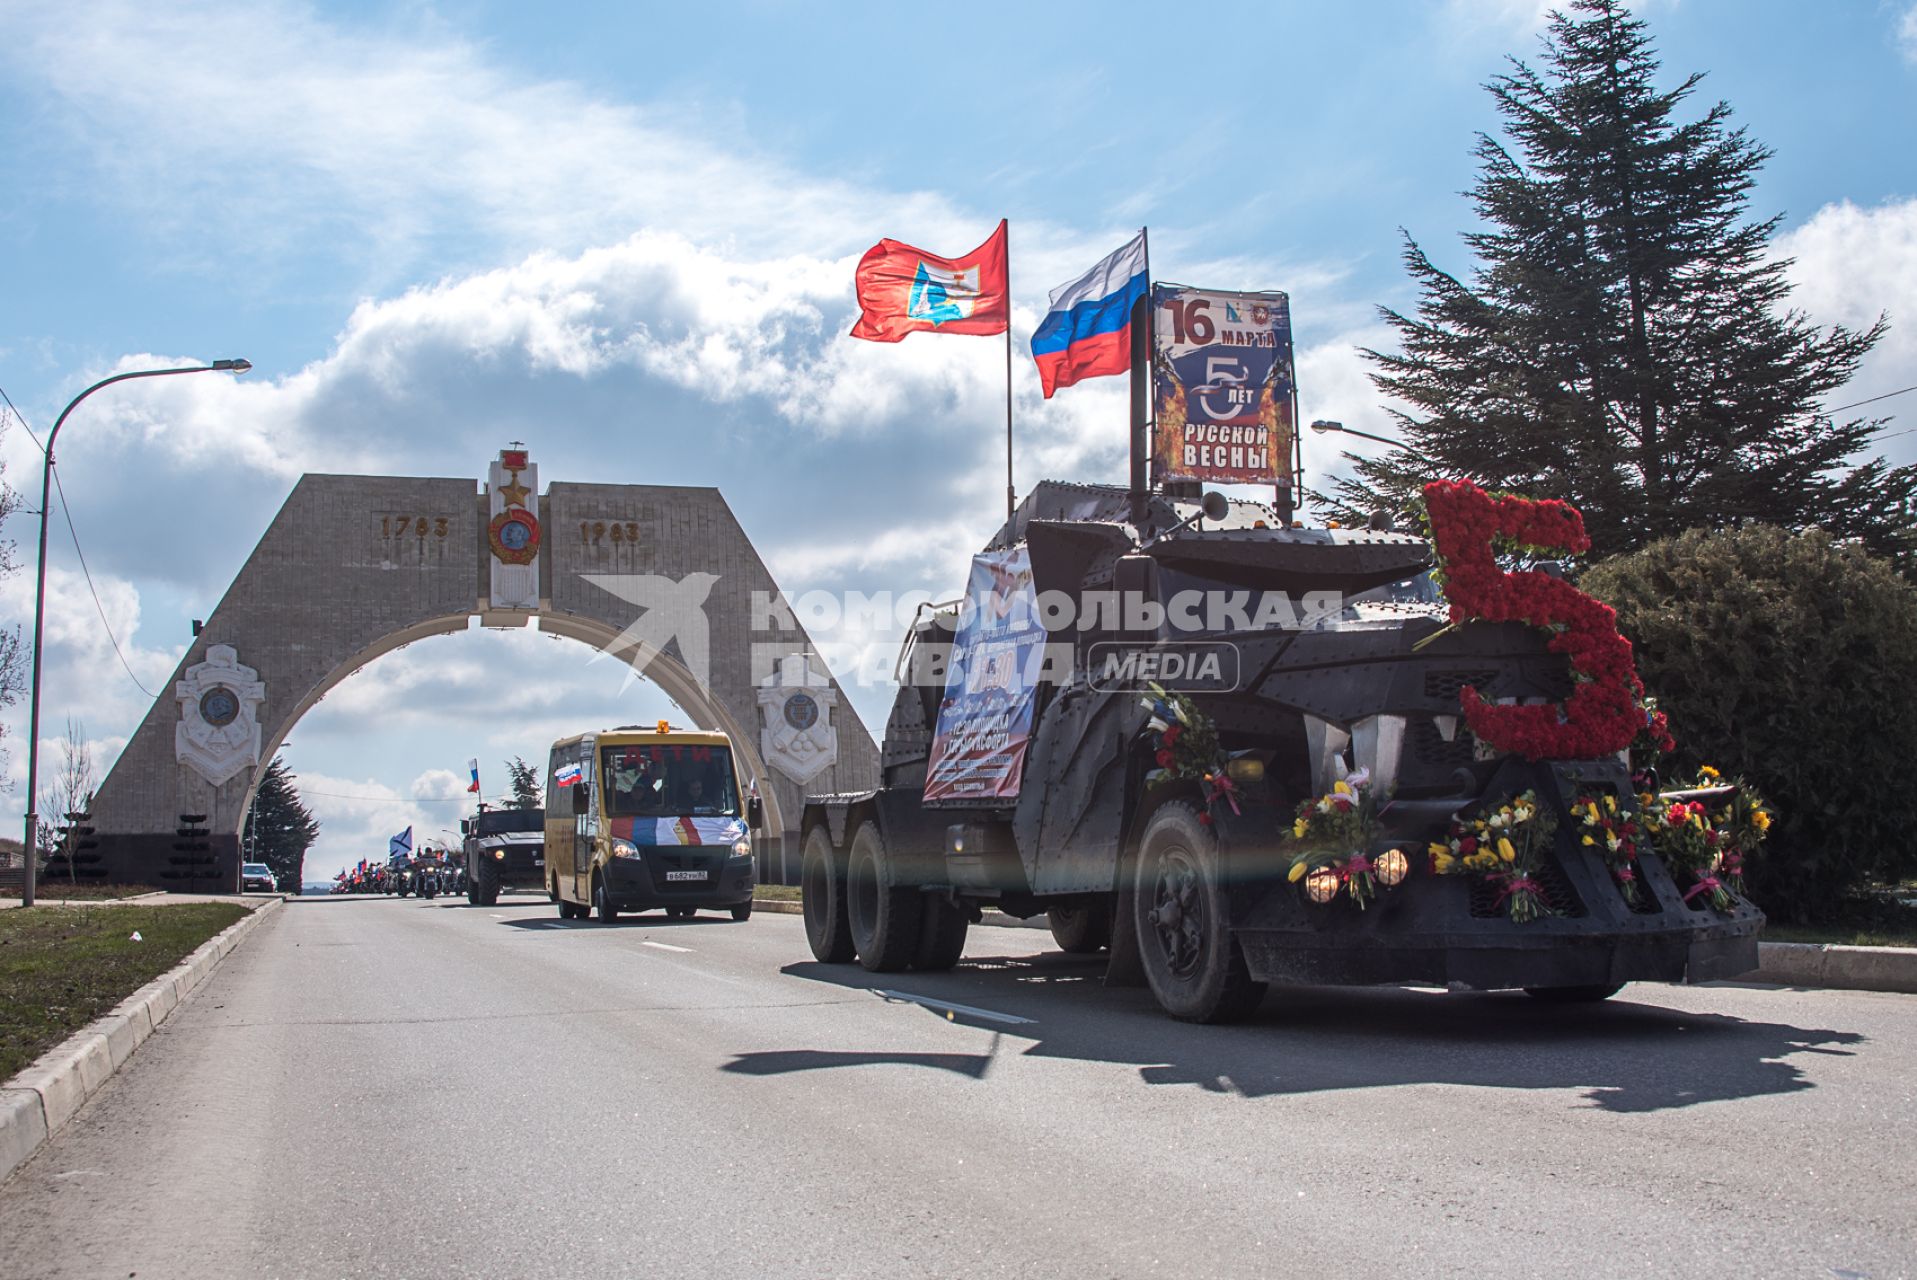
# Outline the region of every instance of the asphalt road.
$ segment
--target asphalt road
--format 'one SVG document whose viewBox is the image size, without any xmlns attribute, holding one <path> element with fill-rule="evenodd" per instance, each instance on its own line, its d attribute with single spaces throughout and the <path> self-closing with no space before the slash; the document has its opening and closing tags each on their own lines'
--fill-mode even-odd
<svg viewBox="0 0 1917 1280">
<path fill-rule="evenodd" d="M 963 967 L 949 975 L 881 975 L 811 963 L 796 916 L 561 923 L 547 903 L 516 897 L 493 909 L 443 901 L 300 899 L 269 918 L 51 1144 L 0 1189 L 0 1274 L 7 1277 L 852 1276 L 1905 1276 L 1917 1271 L 1917 997 L 1732 987 L 1633 987 L 1604 1007 L 1555 1008 L 1522 997 L 1387 990 L 1276 990 L 1251 1026 L 1204 1029 L 1162 1019 L 1143 992 L 1103 989 L 1097 965 L 1051 952 L 1045 932 L 975 927 Z M 881 995 L 884 989 L 971 1007 L 952 1012 Z"/>
</svg>

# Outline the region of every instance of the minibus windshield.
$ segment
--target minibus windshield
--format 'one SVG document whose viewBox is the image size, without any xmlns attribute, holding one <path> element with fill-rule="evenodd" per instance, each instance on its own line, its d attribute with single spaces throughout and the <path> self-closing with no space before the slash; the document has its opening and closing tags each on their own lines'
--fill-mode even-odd
<svg viewBox="0 0 1917 1280">
<path fill-rule="evenodd" d="M 728 748 L 720 746 L 652 743 L 602 747 L 602 771 L 605 811 L 610 816 L 739 816 L 740 806 Z"/>
</svg>

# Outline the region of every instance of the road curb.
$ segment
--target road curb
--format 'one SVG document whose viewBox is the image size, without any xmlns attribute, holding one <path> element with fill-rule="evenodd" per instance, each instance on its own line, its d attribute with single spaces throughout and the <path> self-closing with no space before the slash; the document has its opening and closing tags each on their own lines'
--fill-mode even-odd
<svg viewBox="0 0 1917 1280">
<path fill-rule="evenodd" d="M 1917 948 L 1873 947 L 1807 943 L 1759 942 L 1760 968 L 1727 980 L 1808 988 L 1823 988 L 1917 994 Z M 1043 914 L 1022 920 L 989 910 L 980 923 L 997 927 L 1050 928 Z M 754 911 L 781 914 L 801 914 L 802 904 L 793 901 L 754 899 Z"/>
<path fill-rule="evenodd" d="M 283 904 L 283 899 L 270 897 L 246 916 L 206 941 L 167 972 L 146 983 L 110 1011 L 45 1054 L 0 1087 L 0 1182 L 6 1178 L 50 1139 L 111 1076 L 264 917 Z"/>
<path fill-rule="evenodd" d="M 1735 980 L 1798 987 L 1843 989 L 1917 994 L 1917 949 L 1806 943 L 1759 942 L 1760 968 Z"/>
</svg>

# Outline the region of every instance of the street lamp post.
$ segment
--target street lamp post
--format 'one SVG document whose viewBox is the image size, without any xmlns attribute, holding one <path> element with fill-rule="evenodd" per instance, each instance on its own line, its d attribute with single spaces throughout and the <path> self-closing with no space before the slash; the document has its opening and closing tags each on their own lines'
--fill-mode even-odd
<svg viewBox="0 0 1917 1280">
<path fill-rule="evenodd" d="M 1318 419 L 1309 424 L 1311 430 L 1316 434 L 1338 433 L 1355 436 L 1390 446 L 1406 453 L 1434 467 L 1438 465 L 1432 458 L 1399 440 L 1348 427 L 1337 421 Z"/>
<path fill-rule="evenodd" d="M 25 831 L 23 906 L 33 906 L 35 901 L 38 825 L 37 804 L 37 755 L 48 516 L 54 461 L 54 445 L 61 428 L 74 409 L 94 392 L 115 383 L 135 379 L 215 371 L 243 374 L 253 366 L 245 359 L 221 359 L 206 365 L 125 372 L 100 380 L 76 395 L 59 415 L 44 445 L 43 485 L 40 505 L 30 704 L 28 786 Z"/>
</svg>

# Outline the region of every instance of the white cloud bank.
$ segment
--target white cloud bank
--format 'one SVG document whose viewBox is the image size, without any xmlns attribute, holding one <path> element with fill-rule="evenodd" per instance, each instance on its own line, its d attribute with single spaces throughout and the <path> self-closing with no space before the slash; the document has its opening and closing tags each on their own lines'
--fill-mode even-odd
<svg viewBox="0 0 1917 1280">
<path fill-rule="evenodd" d="M 1856 328 L 1869 327 L 1881 313 L 1889 313 L 1890 331 L 1866 359 L 1853 382 L 1833 395 L 1833 404 L 1846 404 L 1893 392 L 1917 381 L 1917 197 L 1866 208 L 1844 201 L 1823 207 L 1803 225 L 1777 239 L 1774 250 L 1795 260 L 1790 275 L 1795 288 L 1790 302 L 1819 324 L 1841 323 Z M 1856 409 L 1857 416 L 1893 417 L 1904 424 L 1917 422 L 1916 393 Z M 1902 436 L 1886 441 L 1885 452 L 1893 461 L 1907 462 L 1917 457 L 1917 436 Z"/>
</svg>

